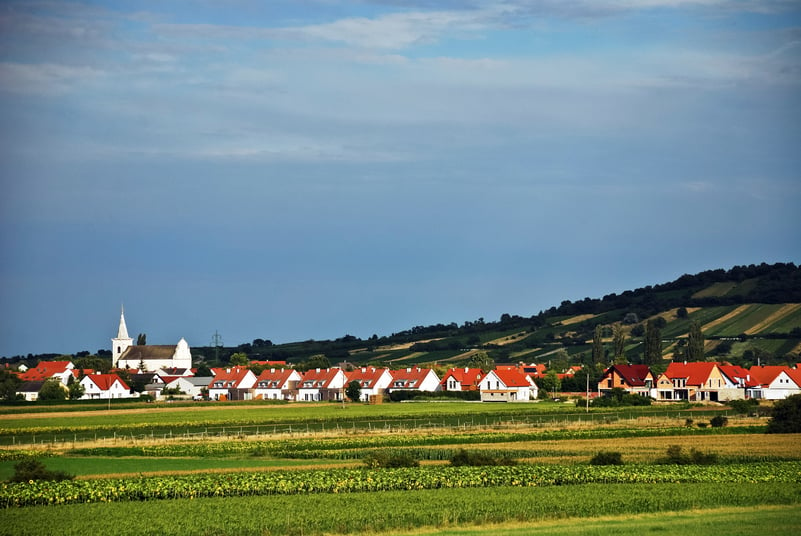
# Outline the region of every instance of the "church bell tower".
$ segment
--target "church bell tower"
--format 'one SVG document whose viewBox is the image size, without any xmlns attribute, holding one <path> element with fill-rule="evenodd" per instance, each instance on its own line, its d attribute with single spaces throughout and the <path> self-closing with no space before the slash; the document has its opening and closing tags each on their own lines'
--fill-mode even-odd
<svg viewBox="0 0 801 536">
<path fill-rule="evenodd" d="M 124 308 L 121 308 L 120 320 L 117 337 L 112 339 L 112 367 L 116 368 L 119 359 L 126 349 L 133 345 L 133 340 L 129 337 L 124 316 Z"/>
</svg>

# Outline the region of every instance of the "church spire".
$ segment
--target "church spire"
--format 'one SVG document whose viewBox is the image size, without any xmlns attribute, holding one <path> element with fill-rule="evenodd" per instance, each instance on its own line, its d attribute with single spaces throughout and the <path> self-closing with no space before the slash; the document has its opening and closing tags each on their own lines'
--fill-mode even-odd
<svg viewBox="0 0 801 536">
<path fill-rule="evenodd" d="M 130 338 L 128 334 L 127 327 L 125 322 L 124 313 L 124 306 L 121 306 L 120 324 L 118 330 L 117 339 L 126 339 Z"/>
</svg>

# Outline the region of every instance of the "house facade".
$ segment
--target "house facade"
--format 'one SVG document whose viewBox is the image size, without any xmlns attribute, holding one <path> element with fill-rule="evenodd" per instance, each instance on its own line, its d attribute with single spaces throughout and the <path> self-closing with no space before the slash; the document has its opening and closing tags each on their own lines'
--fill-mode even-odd
<svg viewBox="0 0 801 536">
<path fill-rule="evenodd" d="M 116 374 L 92 374 L 84 376 L 79 383 L 84 389 L 84 393 L 81 399 L 105 399 L 132 398 L 138 396 L 130 393 L 130 387 Z"/>
<path fill-rule="evenodd" d="M 342 401 L 344 398 L 344 390 L 346 382 L 346 376 L 341 368 L 318 369 L 306 371 L 298 385 L 298 390 L 297 401 L 307 402 L 330 401 Z"/>
<path fill-rule="evenodd" d="M 235 366 L 226 368 L 213 368 L 211 370 L 214 375 L 207 387 L 208 391 L 208 395 L 211 400 L 249 400 L 253 398 L 251 388 L 256 384 L 256 376 L 250 369 L 242 367 Z"/>
<path fill-rule="evenodd" d="M 346 376 L 345 383 L 346 388 L 353 380 L 359 382 L 360 388 L 360 401 L 365 402 L 371 401 L 384 396 L 388 387 L 391 385 L 393 378 L 388 368 L 359 367 L 345 373 Z"/>
<path fill-rule="evenodd" d="M 755 385 L 749 389 L 749 396 L 756 399 L 775 400 L 779 400 L 795 394 L 801 393 L 801 371 L 784 366 L 754 366 L 749 369 L 750 374 L 755 381 Z"/>
<path fill-rule="evenodd" d="M 433 369 L 416 367 L 396 370 L 391 371 L 392 379 L 389 390 L 409 391 L 413 390 L 431 392 L 436 391 L 440 389 L 440 379 Z"/>
<path fill-rule="evenodd" d="M 254 389 L 254 398 L 266 400 L 295 400 L 298 392 L 298 384 L 302 379 L 301 373 L 293 369 L 280 369 L 272 368 L 263 370 L 257 379 Z"/>
<path fill-rule="evenodd" d="M 632 394 L 637 394 L 643 396 L 652 396 L 652 390 L 656 384 L 656 379 L 650 368 L 646 365 L 633 365 L 615 364 L 608 368 L 604 373 L 597 385 L 599 396 L 608 393 L 615 388 L 622 388 Z"/>
<path fill-rule="evenodd" d="M 442 390 L 451 391 L 474 391 L 479 390 L 479 386 L 484 374 L 480 368 L 466 368 L 452 368 L 445 374 L 440 384 Z"/>
<path fill-rule="evenodd" d="M 496 369 L 487 373 L 481 380 L 479 384 L 479 388 L 482 402 L 527 402 L 532 399 L 536 399 L 538 394 L 538 388 L 535 382 L 526 375 L 516 370 L 510 369 Z"/>
</svg>

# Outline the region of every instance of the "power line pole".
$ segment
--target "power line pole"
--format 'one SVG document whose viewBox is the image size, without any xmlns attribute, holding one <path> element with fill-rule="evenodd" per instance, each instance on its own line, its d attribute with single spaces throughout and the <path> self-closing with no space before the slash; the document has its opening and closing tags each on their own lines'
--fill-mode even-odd
<svg viewBox="0 0 801 536">
<path fill-rule="evenodd" d="M 222 347 L 222 341 L 221 337 L 215 329 L 215 333 L 212 338 L 212 345 L 215 349 L 215 361 L 219 363 L 219 348 Z"/>
</svg>

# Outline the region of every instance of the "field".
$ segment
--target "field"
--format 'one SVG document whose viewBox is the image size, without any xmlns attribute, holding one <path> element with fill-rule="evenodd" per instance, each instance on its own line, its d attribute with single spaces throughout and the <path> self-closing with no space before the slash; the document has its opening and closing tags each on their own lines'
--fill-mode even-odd
<svg viewBox="0 0 801 536">
<path fill-rule="evenodd" d="M 765 417 L 738 417 L 721 407 L 667 406 L 630 410 L 580 412 L 570 404 L 551 403 L 498 405 L 451 402 L 340 406 L 335 404 L 270 406 L 262 404 L 201 405 L 78 412 L 21 413 L 10 409 L 0 420 L 0 480 L 10 477 L 17 459 L 34 454 L 50 469 L 77 474 L 76 480 L 51 483 L 0 484 L 0 534 L 49 534 L 55 525 L 61 534 L 403 534 L 531 534 L 599 534 L 615 523 L 673 534 L 709 523 L 709 519 L 732 519 L 751 507 L 743 526 L 758 524 L 764 533 L 800 527 L 796 512 L 801 504 L 801 450 L 794 435 L 764 435 Z M 447 460 L 460 449 L 518 460 L 517 466 L 451 467 Z M 422 462 L 418 468 L 367 468 L 362 460 L 375 452 L 410 455 Z M 715 455 L 714 465 L 676 465 L 663 463 L 669 446 Z M 601 450 L 622 452 L 624 466 L 592 466 L 588 459 Z M 723 428 L 697 427 L 717 414 L 728 414 L 729 425 Z M 159 435 L 148 430 L 196 430 L 209 426 L 227 431 Z M 94 433 L 117 435 L 94 440 Z M 584 532 L 575 531 L 577 517 Z M 36 441 L 22 441 L 38 433 Z"/>
</svg>

